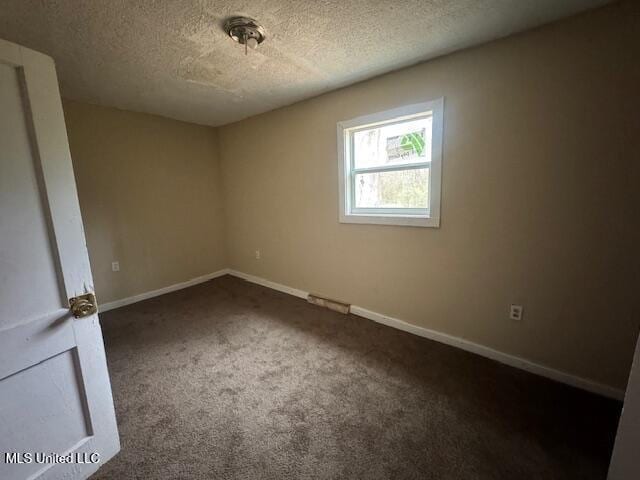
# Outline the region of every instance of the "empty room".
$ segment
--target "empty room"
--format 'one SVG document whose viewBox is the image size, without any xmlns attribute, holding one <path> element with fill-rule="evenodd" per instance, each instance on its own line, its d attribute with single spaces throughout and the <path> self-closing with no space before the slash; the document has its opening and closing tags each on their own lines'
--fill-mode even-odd
<svg viewBox="0 0 640 480">
<path fill-rule="evenodd" d="M 247 479 L 640 480 L 640 72 L 640 3 L 635 0 L 253 0 L 4 0 L 0 12 L 0 480 L 243 480 Z"/>
</svg>

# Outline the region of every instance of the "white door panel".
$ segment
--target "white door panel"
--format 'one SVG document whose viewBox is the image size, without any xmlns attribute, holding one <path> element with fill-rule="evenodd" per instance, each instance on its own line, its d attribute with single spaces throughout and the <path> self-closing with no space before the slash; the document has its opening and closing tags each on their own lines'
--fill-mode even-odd
<svg viewBox="0 0 640 480">
<path fill-rule="evenodd" d="M 69 349 L 27 369 L 19 375 L 13 375 L 0 382 L 0 395 L 6 398 L 3 408 L 3 420 L 8 424 L 5 436 L 11 440 L 11 444 L 3 447 L 15 452 L 67 452 L 92 433 L 85 417 L 86 408 L 83 402 L 82 381 L 77 376 L 77 362 L 74 349 Z M 24 478 L 46 468 L 46 464 L 8 464 L 3 478 Z M 7 418 L 22 418 L 24 412 L 29 412 L 29 421 L 15 422 L 7 422 Z M 64 428 L 59 428 L 58 422 L 49 420 L 65 418 Z"/>
<path fill-rule="evenodd" d="M 32 156 L 26 117 L 22 100 L 19 75 L 16 68 L 0 64 L 0 133 L 0 149 L 2 156 L 0 167 L 0 231 L 2 235 L 2 251 L 9 253 L 0 257 L 0 286 L 0 329 L 45 314 L 53 308 L 62 308 L 62 295 L 59 288 L 54 257 L 52 253 L 43 201 L 40 195 L 35 168 L 36 164 Z M 28 301 L 13 301 L 24 294 L 23 287 L 28 284 L 37 294 Z"/>
<path fill-rule="evenodd" d="M 640 339 L 638 339 L 633 362 L 625 394 L 624 403 L 610 465 L 608 480 L 637 480 L 640 476 L 640 460 L 638 456 L 640 452 Z"/>
<path fill-rule="evenodd" d="M 101 332 L 97 314 L 76 318 L 70 313 L 68 299 L 92 291 L 93 287 L 54 65 L 49 57 L 13 44 L 0 40 L 0 455 L 0 479 L 85 479 L 120 449 Z M 68 454 L 73 461 L 69 463 L 59 460 Z"/>
</svg>

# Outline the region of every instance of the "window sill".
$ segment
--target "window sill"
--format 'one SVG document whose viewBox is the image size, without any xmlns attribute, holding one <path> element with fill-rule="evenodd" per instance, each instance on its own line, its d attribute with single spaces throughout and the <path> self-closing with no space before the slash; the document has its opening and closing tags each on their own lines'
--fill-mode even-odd
<svg viewBox="0 0 640 480">
<path fill-rule="evenodd" d="M 369 224 L 379 225 L 400 226 L 425 227 L 439 228 L 440 224 L 439 217 L 435 217 L 408 215 L 393 215 L 371 214 L 341 214 L 339 219 L 340 223 Z"/>
</svg>

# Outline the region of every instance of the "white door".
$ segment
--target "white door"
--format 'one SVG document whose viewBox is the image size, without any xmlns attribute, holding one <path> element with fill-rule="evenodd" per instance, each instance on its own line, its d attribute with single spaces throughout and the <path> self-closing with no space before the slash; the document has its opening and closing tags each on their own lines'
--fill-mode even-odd
<svg viewBox="0 0 640 480">
<path fill-rule="evenodd" d="M 620 420 L 609 472 L 608 480 L 635 480 L 640 479 L 640 363 L 640 340 L 638 340 L 633 363 L 625 395 L 623 410 Z"/>
<path fill-rule="evenodd" d="M 101 331 L 97 314 L 92 313 L 91 301 L 76 303 L 76 319 L 70 310 L 69 299 L 93 291 L 93 286 L 54 64 L 51 58 L 20 46 L 0 40 L 0 456 L 0 479 L 85 479 L 119 450 L 119 441 Z"/>
</svg>

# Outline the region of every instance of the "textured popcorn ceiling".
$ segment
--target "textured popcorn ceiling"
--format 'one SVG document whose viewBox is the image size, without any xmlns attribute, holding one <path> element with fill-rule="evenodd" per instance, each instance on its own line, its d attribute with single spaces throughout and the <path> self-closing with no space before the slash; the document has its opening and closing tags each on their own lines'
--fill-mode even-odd
<svg viewBox="0 0 640 480">
<path fill-rule="evenodd" d="M 254 0 L 250 1 L 156 0 L 3 0 L 0 4 L 0 37 L 49 54 L 56 60 L 63 96 L 77 100 L 155 114 L 208 125 L 225 124 L 436 56 L 520 31 L 607 3 L 607 0 Z M 223 20 L 232 15 L 247 15 L 258 19 L 267 30 L 267 41 L 245 58 L 243 48 L 229 39 L 222 30 Z"/>
</svg>

